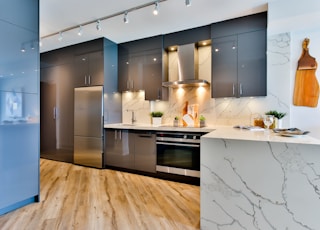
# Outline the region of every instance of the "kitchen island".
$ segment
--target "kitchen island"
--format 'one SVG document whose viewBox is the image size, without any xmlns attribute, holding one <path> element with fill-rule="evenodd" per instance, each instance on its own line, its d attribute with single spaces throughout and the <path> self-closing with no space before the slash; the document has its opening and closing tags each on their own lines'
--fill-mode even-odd
<svg viewBox="0 0 320 230">
<path fill-rule="evenodd" d="M 320 141 L 306 135 L 295 137 L 284 137 L 272 132 L 243 130 L 230 127 L 216 127 L 216 130 L 201 137 L 201 190 L 201 229 L 264 229 L 320 229 L 319 213 L 320 207 Z"/>
</svg>

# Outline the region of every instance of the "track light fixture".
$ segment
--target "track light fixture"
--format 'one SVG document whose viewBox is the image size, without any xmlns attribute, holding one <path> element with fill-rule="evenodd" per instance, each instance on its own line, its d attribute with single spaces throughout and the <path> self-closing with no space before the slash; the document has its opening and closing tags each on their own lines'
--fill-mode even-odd
<svg viewBox="0 0 320 230">
<path fill-rule="evenodd" d="M 135 11 L 148 7 L 155 5 L 154 6 L 153 14 L 155 15 L 159 14 L 159 9 L 160 3 L 168 1 L 169 0 L 153 0 L 153 1 L 143 4 L 127 9 L 124 11 L 117 12 L 113 14 L 102 17 L 98 20 L 94 20 L 81 23 L 81 26 L 77 25 L 69 27 L 64 29 L 59 32 L 58 31 L 41 37 L 41 39 L 44 39 L 53 36 L 59 35 L 58 40 L 61 41 L 63 40 L 63 33 L 71 31 L 74 32 L 74 30 L 78 29 L 77 35 L 82 36 L 83 32 L 83 28 L 82 27 L 92 24 L 96 26 L 96 30 L 98 31 L 102 30 L 101 23 L 101 21 L 116 17 L 123 15 L 124 15 L 123 19 L 124 23 L 129 23 L 129 18 L 127 13 Z M 186 7 L 191 5 L 191 0 L 185 0 Z"/>
<path fill-rule="evenodd" d="M 26 53 L 25 45 L 23 44 L 22 43 L 20 51 L 24 53 L 25 51 Z"/>
<path fill-rule="evenodd" d="M 64 33 L 60 32 L 59 33 L 58 41 L 62 41 L 63 39 L 63 34 Z"/>
<path fill-rule="evenodd" d="M 191 0 L 185 0 L 185 4 L 187 7 L 191 6 Z"/>
<path fill-rule="evenodd" d="M 82 26 L 81 25 L 79 26 L 78 35 L 81 36 L 82 36 L 83 32 Z"/>
<path fill-rule="evenodd" d="M 153 13 L 154 15 L 158 15 L 159 11 L 159 1 L 156 1 L 155 4 L 155 9 L 154 7 Z"/>
<path fill-rule="evenodd" d="M 97 19 L 96 26 L 97 31 L 101 31 L 102 30 L 101 26 L 101 22 L 102 21 L 98 20 Z"/>
<path fill-rule="evenodd" d="M 125 23 L 129 23 L 128 15 L 128 11 L 125 11 L 124 16 L 124 20 L 123 18 L 124 22 Z"/>
</svg>

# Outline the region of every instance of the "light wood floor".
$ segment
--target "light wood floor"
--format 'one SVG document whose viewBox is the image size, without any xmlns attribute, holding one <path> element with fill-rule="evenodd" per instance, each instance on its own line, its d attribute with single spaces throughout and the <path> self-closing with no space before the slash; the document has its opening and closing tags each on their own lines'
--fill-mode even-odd
<svg viewBox="0 0 320 230">
<path fill-rule="evenodd" d="M 167 229 L 171 230 L 178 229 L 200 229 L 200 191 L 198 186 L 190 185 L 157 179 L 138 175 L 105 169 L 101 170 L 79 166 L 67 163 L 41 159 L 40 164 L 41 177 L 40 182 L 40 202 L 28 205 L 22 208 L 4 215 L 0 216 L 0 230 L 20 230 L 25 229 L 29 230 L 47 229 L 51 230 L 58 229 L 68 230 L 73 229 L 96 230 L 113 229 L 117 230 L 140 229 Z"/>
</svg>

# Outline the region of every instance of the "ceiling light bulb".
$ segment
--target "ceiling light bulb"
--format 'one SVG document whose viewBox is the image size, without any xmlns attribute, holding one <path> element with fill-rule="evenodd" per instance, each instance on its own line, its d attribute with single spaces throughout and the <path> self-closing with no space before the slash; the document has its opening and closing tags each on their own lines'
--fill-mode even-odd
<svg viewBox="0 0 320 230">
<path fill-rule="evenodd" d="M 60 32 L 59 33 L 58 41 L 62 41 L 63 39 L 63 34 L 64 33 Z"/>
<path fill-rule="evenodd" d="M 80 35 L 81 37 L 83 33 L 82 29 L 82 26 L 80 24 L 78 32 L 79 37 Z"/>
<path fill-rule="evenodd" d="M 191 6 L 191 0 L 185 0 L 185 4 L 187 7 Z"/>
<path fill-rule="evenodd" d="M 97 20 L 96 24 L 96 28 L 99 32 L 100 31 L 102 30 L 101 25 L 101 21 L 99 20 Z"/>
<path fill-rule="evenodd" d="M 124 22 L 125 23 L 129 23 L 128 15 L 128 11 L 126 11 L 124 15 L 124 20 L 123 18 Z"/>
<path fill-rule="evenodd" d="M 155 7 L 153 11 L 154 16 L 155 15 L 158 15 L 159 11 L 159 2 L 157 2 L 159 1 L 155 2 Z"/>
</svg>

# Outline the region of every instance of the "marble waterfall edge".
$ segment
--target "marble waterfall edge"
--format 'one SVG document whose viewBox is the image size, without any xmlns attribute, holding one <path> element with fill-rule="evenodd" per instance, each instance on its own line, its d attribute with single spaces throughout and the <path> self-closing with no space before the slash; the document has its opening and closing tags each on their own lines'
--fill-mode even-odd
<svg viewBox="0 0 320 230">
<path fill-rule="evenodd" d="M 259 229 L 263 230 L 272 229 L 320 229 L 319 213 L 320 207 L 320 145 L 315 145 L 260 141 L 248 141 L 204 138 L 202 142 L 201 163 L 201 229 L 226 229 L 230 230 L 249 229 Z"/>
</svg>

